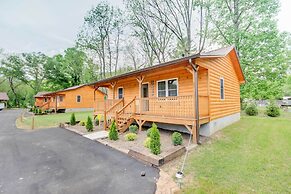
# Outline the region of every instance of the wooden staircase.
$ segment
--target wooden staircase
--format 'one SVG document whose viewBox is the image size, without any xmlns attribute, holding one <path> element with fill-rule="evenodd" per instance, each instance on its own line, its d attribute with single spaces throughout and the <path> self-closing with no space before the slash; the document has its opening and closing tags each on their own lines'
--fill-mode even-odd
<svg viewBox="0 0 291 194">
<path fill-rule="evenodd" d="M 117 128 L 119 132 L 125 132 L 134 121 L 133 116 L 135 113 L 135 102 L 136 98 L 134 97 L 133 99 L 124 106 L 118 111 L 116 111 L 116 114 L 115 119 L 117 123 Z"/>
</svg>

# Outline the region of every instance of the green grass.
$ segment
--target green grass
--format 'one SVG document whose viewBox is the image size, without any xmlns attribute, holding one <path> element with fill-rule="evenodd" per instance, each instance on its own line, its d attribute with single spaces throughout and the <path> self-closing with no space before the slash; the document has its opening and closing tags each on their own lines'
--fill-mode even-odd
<svg viewBox="0 0 291 194">
<path fill-rule="evenodd" d="M 60 123 L 69 122 L 72 113 L 60 113 L 56 114 L 52 114 L 35 116 L 34 118 L 35 122 L 35 128 L 42 128 L 55 127 L 59 125 Z M 32 117 L 25 117 L 22 123 L 18 118 L 16 123 L 18 128 L 31 129 Z M 94 117 L 92 111 L 89 112 L 76 112 L 75 114 L 77 122 L 78 121 L 82 121 L 82 120 L 86 121 L 88 116 Z"/>
<path fill-rule="evenodd" d="M 245 116 L 238 122 L 222 130 L 220 137 L 215 138 L 211 144 L 206 144 L 201 146 L 189 156 L 186 166 L 186 176 L 191 179 L 190 184 L 185 185 L 184 193 L 198 193 L 290 193 L 291 189 L 291 113 L 283 113 L 281 117 L 277 118 L 265 117 L 261 110 L 259 116 L 253 117 Z"/>
</svg>

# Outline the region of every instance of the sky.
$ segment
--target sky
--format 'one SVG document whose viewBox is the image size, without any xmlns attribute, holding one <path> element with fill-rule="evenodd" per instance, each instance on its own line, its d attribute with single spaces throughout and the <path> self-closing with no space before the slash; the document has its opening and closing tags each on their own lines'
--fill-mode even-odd
<svg viewBox="0 0 291 194">
<path fill-rule="evenodd" d="M 94 5 L 98 4 L 99 0 L 0 0 L 0 48 L 3 48 L 5 52 L 13 52 L 15 53 L 39 51 L 49 55 L 53 55 L 61 52 L 66 48 L 74 46 L 77 34 L 82 26 L 84 16 Z M 291 0 L 281 0 L 281 10 L 278 16 L 278 26 L 280 31 L 287 31 L 291 32 Z M 107 0 L 110 4 L 119 6 L 122 4 L 122 0 Z"/>
</svg>

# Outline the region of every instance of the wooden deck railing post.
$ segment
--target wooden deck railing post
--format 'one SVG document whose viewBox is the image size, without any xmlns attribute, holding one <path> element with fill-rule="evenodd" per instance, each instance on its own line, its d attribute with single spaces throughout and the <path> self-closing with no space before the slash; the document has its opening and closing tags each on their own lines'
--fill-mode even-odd
<svg viewBox="0 0 291 194">
<path fill-rule="evenodd" d="M 104 125 L 104 130 L 108 129 L 107 128 L 107 124 L 106 111 L 106 99 L 104 99 L 104 123 L 103 121 Z"/>
</svg>

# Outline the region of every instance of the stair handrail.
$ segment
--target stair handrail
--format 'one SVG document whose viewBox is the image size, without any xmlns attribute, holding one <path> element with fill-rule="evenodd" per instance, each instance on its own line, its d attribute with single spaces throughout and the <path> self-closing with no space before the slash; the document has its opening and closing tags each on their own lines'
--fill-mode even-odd
<svg viewBox="0 0 291 194">
<path fill-rule="evenodd" d="M 106 109 L 106 114 L 116 107 L 117 106 L 122 102 L 124 103 L 124 98 L 121 99 L 112 106 L 107 110 Z"/>
<path fill-rule="evenodd" d="M 133 99 L 120 109 L 121 110 L 116 111 L 117 114 L 120 114 L 123 110 L 124 112 L 125 107 L 126 108 L 137 99 L 136 98 L 135 96 Z"/>
<path fill-rule="evenodd" d="M 41 109 L 45 106 L 49 104 L 51 102 L 49 101 L 45 103 L 38 107 Z M 48 108 L 49 108 L 49 107 L 48 106 Z"/>
</svg>

